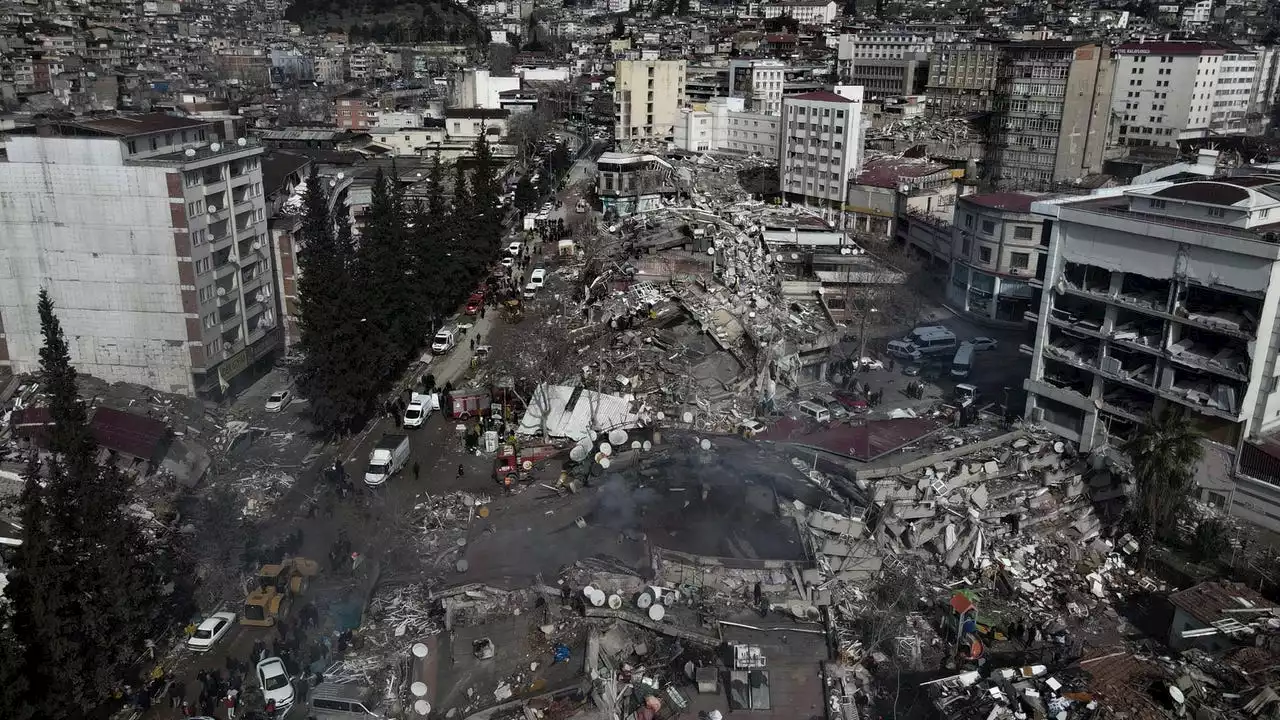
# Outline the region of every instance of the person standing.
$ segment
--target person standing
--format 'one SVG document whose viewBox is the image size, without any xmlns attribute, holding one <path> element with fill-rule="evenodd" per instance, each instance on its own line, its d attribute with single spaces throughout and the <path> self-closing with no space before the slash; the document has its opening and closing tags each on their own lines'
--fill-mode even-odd
<svg viewBox="0 0 1280 720">
<path fill-rule="evenodd" d="M 415 461 L 412 468 L 413 474 L 415 481 L 419 480 L 420 474 L 420 463 L 417 461 Z"/>
<path fill-rule="evenodd" d="M 230 689 L 223 702 L 226 712 L 227 720 L 235 720 L 236 712 L 238 701 L 238 692 L 234 689 Z"/>
<path fill-rule="evenodd" d="M 458 466 L 457 475 L 458 478 L 461 479 L 465 476 L 465 467 L 461 462 Z"/>
</svg>

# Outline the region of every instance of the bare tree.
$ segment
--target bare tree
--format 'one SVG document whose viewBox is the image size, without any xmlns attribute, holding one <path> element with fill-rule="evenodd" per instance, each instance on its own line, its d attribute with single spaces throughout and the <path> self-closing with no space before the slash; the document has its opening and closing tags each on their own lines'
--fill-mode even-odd
<svg viewBox="0 0 1280 720">
<path fill-rule="evenodd" d="M 547 437 L 546 420 L 552 408 L 551 385 L 561 383 L 576 373 L 577 354 L 573 350 L 574 343 L 568 328 L 568 321 L 561 317 L 540 319 L 538 333 L 501 336 L 500 345 L 491 350 L 491 356 L 496 358 L 494 365 L 498 375 L 509 378 L 518 397 L 539 420 L 539 433 L 545 441 Z"/>
<path fill-rule="evenodd" d="M 539 141 L 546 136 L 549 124 L 544 114 L 535 110 L 516 114 L 511 117 L 507 126 L 507 141 L 517 147 L 518 161 L 522 163 L 535 155 Z"/>
</svg>

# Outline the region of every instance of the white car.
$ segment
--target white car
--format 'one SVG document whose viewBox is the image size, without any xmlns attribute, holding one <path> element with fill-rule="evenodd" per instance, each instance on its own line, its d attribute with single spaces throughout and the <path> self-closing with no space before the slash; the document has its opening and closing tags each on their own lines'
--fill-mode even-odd
<svg viewBox="0 0 1280 720">
<path fill-rule="evenodd" d="M 499 263 L 505 268 L 511 268 L 514 264 L 514 260 L 511 256 L 507 256 L 502 259 Z"/>
<path fill-rule="evenodd" d="M 236 614 L 231 612 L 220 612 L 212 615 L 200 623 L 193 634 L 187 641 L 188 648 L 194 652 L 207 652 L 220 640 L 226 635 L 236 622 Z"/>
<path fill-rule="evenodd" d="M 864 370 L 883 370 L 884 366 L 881 361 L 868 357 L 863 357 L 861 360 L 861 365 Z"/>
<path fill-rule="evenodd" d="M 408 427 L 416 428 L 422 426 L 428 414 L 424 403 L 420 402 L 410 402 L 406 407 L 403 418 L 403 426 Z"/>
<path fill-rule="evenodd" d="M 265 406 L 265 411 L 273 413 L 283 411 L 289 404 L 292 400 L 292 396 L 289 390 L 279 390 L 268 397 Z"/>
<path fill-rule="evenodd" d="M 278 657 L 268 657 L 259 662 L 256 667 L 257 674 L 263 693 L 263 702 L 268 703 L 274 699 L 276 708 L 281 714 L 293 705 L 295 700 L 295 693 L 293 685 L 282 660 Z"/>
<path fill-rule="evenodd" d="M 521 242 L 513 242 L 508 245 L 506 249 L 506 253 L 511 256 L 515 256 L 520 254 L 522 246 Z"/>
<path fill-rule="evenodd" d="M 993 350 L 998 347 L 998 341 L 992 338 L 983 336 L 971 338 L 968 342 L 973 345 L 974 349 L 980 351 Z"/>
</svg>

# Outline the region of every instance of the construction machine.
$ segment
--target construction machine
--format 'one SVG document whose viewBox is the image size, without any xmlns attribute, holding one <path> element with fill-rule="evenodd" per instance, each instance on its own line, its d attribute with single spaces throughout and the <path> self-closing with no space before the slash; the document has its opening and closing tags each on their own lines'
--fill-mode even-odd
<svg viewBox="0 0 1280 720">
<path fill-rule="evenodd" d="M 240 618 L 241 625 L 269 627 L 287 616 L 292 604 L 293 598 L 304 593 L 310 578 L 318 573 L 320 567 L 316 561 L 300 557 L 285 558 L 281 563 L 264 565 L 259 571 L 257 587 L 247 595 Z"/>
</svg>

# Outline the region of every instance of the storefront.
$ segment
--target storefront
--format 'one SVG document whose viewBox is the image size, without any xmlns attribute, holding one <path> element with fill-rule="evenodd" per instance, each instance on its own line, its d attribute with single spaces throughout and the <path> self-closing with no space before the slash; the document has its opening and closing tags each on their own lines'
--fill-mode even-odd
<svg viewBox="0 0 1280 720">
<path fill-rule="evenodd" d="M 1021 325 L 1025 322 L 1024 315 L 1028 310 L 1036 310 L 1039 298 L 1038 288 L 1020 279 L 1005 277 L 981 271 L 960 263 L 953 263 L 950 282 L 947 291 L 948 301 L 954 308 L 980 321 L 1008 325 Z"/>
</svg>

